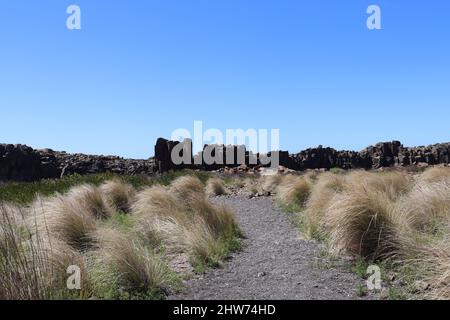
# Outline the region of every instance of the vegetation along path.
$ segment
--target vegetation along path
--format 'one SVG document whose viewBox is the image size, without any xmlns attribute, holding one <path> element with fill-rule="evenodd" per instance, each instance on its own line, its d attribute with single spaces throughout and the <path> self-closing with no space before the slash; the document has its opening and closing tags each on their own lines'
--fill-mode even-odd
<svg viewBox="0 0 450 320">
<path fill-rule="evenodd" d="M 327 261 L 327 257 L 320 254 L 321 246 L 316 242 L 302 239 L 300 232 L 290 221 L 288 215 L 280 210 L 273 202 L 272 198 L 264 197 L 250 199 L 242 196 L 231 196 L 229 197 L 218 197 L 213 201 L 230 206 L 235 212 L 245 237 L 243 250 L 233 254 L 229 260 L 225 262 L 221 268 L 208 270 L 205 274 L 196 276 L 186 282 L 186 288 L 180 293 L 167 298 L 172 299 L 211 299 L 215 300 L 230 299 L 234 300 L 243 299 L 288 299 L 292 300 L 325 299 L 358 299 L 357 289 L 364 285 L 364 281 L 353 273 L 346 271 L 341 267 L 335 267 Z"/>
</svg>

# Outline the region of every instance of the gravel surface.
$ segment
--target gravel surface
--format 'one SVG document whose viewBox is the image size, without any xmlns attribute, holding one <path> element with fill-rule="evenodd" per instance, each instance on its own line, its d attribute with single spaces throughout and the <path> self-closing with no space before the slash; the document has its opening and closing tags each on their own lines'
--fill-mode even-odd
<svg viewBox="0 0 450 320">
<path fill-rule="evenodd" d="M 272 198 L 264 197 L 250 199 L 246 197 L 233 196 L 215 198 L 214 202 L 226 204 L 234 210 L 246 238 L 243 250 L 233 254 L 229 260 L 224 262 L 222 268 L 208 270 L 205 274 L 193 277 L 185 282 L 186 288 L 181 293 L 168 297 L 168 299 L 186 300 L 184 299 L 200 300 L 275 299 L 299 300 L 320 299 L 358 299 L 357 290 L 358 285 L 364 285 L 364 281 L 355 275 L 347 271 L 342 267 L 335 267 L 327 262 L 328 258 L 320 256 L 320 246 L 317 242 L 304 240 L 298 230 L 292 225 L 287 214 L 282 212 L 273 202 Z"/>
</svg>

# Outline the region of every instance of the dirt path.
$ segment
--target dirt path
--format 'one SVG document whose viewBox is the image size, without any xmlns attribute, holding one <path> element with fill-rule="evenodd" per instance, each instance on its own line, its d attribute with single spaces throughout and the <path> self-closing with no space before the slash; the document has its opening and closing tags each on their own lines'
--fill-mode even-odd
<svg viewBox="0 0 450 320">
<path fill-rule="evenodd" d="M 206 274 L 192 278 L 186 282 L 186 288 L 181 294 L 170 296 L 169 299 L 218 299 L 222 300 L 251 299 L 286 299 L 290 300 L 321 299 L 357 299 L 357 286 L 365 282 L 353 274 L 343 270 L 343 268 L 323 267 L 327 262 L 320 255 L 320 246 L 317 242 L 303 240 L 297 229 L 291 224 L 287 215 L 279 210 L 270 198 L 258 198 L 234 197 L 221 197 L 213 200 L 219 203 L 223 203 L 234 209 L 246 238 L 243 250 L 232 255 L 231 259 L 226 261 L 221 269 L 208 270 Z"/>
</svg>

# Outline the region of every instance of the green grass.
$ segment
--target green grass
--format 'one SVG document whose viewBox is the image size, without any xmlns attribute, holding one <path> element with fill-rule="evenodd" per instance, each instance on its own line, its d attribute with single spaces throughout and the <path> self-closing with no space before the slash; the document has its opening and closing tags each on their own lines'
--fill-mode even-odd
<svg viewBox="0 0 450 320">
<path fill-rule="evenodd" d="M 357 286 L 356 293 L 358 297 L 363 297 L 367 295 L 367 288 L 360 284 Z"/>
<path fill-rule="evenodd" d="M 226 235 L 219 239 L 212 253 L 208 256 L 206 260 L 200 257 L 191 257 L 191 263 L 194 269 L 194 273 L 200 274 L 205 272 L 207 268 L 216 268 L 220 266 L 223 260 L 229 256 L 233 252 L 240 251 L 242 248 L 242 234 L 237 227 L 232 233 L 233 234 Z"/>
<path fill-rule="evenodd" d="M 109 173 L 102 173 L 104 174 L 86 175 L 83 176 L 78 174 L 67 176 L 60 179 L 46 179 L 34 182 L 9 182 L 0 184 L 0 201 L 14 203 L 24 205 L 28 204 L 33 201 L 38 194 L 44 196 L 50 196 L 56 193 L 56 192 L 63 193 L 75 186 L 82 184 L 88 184 L 99 185 L 104 182 L 116 178 L 122 179 L 136 187 L 138 187 L 152 183 L 147 176 L 119 176 Z"/>
<path fill-rule="evenodd" d="M 116 178 L 121 179 L 137 188 L 137 189 L 155 184 L 169 185 L 172 181 L 181 176 L 186 175 L 193 175 L 197 177 L 204 183 L 209 179 L 210 174 L 206 172 L 200 172 L 188 170 L 183 170 L 179 171 L 171 171 L 161 175 L 149 176 L 142 175 L 130 176 L 120 176 L 110 173 L 106 173 L 91 175 L 82 175 L 76 174 L 64 177 L 60 179 L 45 179 L 34 182 L 9 182 L 0 184 L 0 201 L 24 205 L 31 203 L 38 194 L 44 196 L 51 196 L 57 192 L 64 193 L 74 186 L 82 184 L 88 184 L 99 185 L 104 182 Z"/>
<path fill-rule="evenodd" d="M 353 273 L 354 273 L 359 277 L 365 279 L 367 278 L 367 271 L 369 266 L 375 264 L 368 261 L 361 257 L 357 257 L 357 258 L 353 265 L 351 269 L 352 269 Z"/>
<path fill-rule="evenodd" d="M 161 272 L 164 278 L 160 279 L 163 283 L 164 287 L 153 287 L 147 288 L 141 287 L 128 288 L 120 281 L 121 275 L 109 265 L 94 264 L 90 266 L 90 273 L 89 277 L 92 289 L 91 296 L 96 299 L 109 300 L 163 300 L 169 291 L 172 292 L 179 292 L 183 287 L 181 275 L 178 274 L 167 265 L 163 263 L 163 269 Z M 154 253 L 154 258 L 161 260 L 162 258 Z"/>
<path fill-rule="evenodd" d="M 345 170 L 340 168 L 331 168 L 330 171 L 332 173 L 340 175 L 345 175 L 348 171 Z"/>
<path fill-rule="evenodd" d="M 132 229 L 135 224 L 135 222 L 133 218 L 128 214 L 126 214 L 122 212 L 116 212 L 106 221 L 104 222 L 107 226 L 126 232 Z"/>
</svg>

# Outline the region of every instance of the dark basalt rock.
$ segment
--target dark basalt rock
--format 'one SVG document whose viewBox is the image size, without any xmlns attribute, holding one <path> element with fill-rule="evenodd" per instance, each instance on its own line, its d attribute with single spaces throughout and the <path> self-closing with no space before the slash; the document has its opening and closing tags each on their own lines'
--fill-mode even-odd
<svg viewBox="0 0 450 320">
<path fill-rule="evenodd" d="M 254 169 L 265 165 L 261 160 L 264 155 L 253 154 L 245 150 L 245 146 L 226 146 L 222 145 L 208 146 L 193 159 L 192 154 L 192 141 L 186 140 L 183 145 L 178 142 L 159 138 L 155 146 L 155 157 L 147 160 L 140 160 L 126 159 L 114 156 L 99 156 L 80 154 L 72 154 L 54 151 L 50 149 L 35 150 L 25 145 L 0 144 L 0 181 L 32 181 L 47 178 L 54 178 L 75 173 L 80 174 L 91 174 L 108 172 L 123 175 L 152 174 L 156 172 L 163 172 L 188 168 L 198 170 L 222 170 L 228 168 L 241 168 Z M 445 143 L 409 148 L 404 146 L 398 141 L 379 143 L 366 148 L 359 152 L 353 151 L 338 151 L 332 148 L 320 146 L 302 151 L 296 154 L 290 154 L 286 151 L 278 151 L 280 165 L 285 168 L 299 171 L 311 169 L 329 169 L 333 168 L 352 169 L 360 168 L 365 169 L 376 169 L 395 166 L 408 166 L 412 165 L 423 166 L 450 163 L 450 143 Z M 174 164 L 171 157 L 172 153 L 177 146 L 184 146 L 183 149 L 177 148 L 182 156 L 184 152 L 189 163 L 179 164 Z M 205 151 L 214 156 L 217 152 L 223 160 L 223 164 L 209 164 L 204 162 L 203 155 Z M 227 156 L 228 151 L 234 151 L 234 156 L 230 160 Z M 239 151 L 245 156 L 238 157 Z"/>
<path fill-rule="evenodd" d="M 111 156 L 97 156 L 81 154 L 70 154 L 63 152 L 59 152 L 48 149 L 35 150 L 29 147 L 22 145 L 6 145 L 0 144 L 0 181 L 34 181 L 46 178 L 58 178 L 64 175 L 75 174 L 92 174 L 109 172 L 121 175 L 152 174 L 156 171 L 155 164 L 153 159 L 145 160 L 134 160 Z"/>
<path fill-rule="evenodd" d="M 45 178 L 53 178 L 59 176 L 59 172 L 55 157 L 50 156 L 43 156 L 36 150 L 24 145 L 0 144 L 0 181 L 6 181 L 10 180 L 17 181 L 33 181 Z"/>
</svg>

